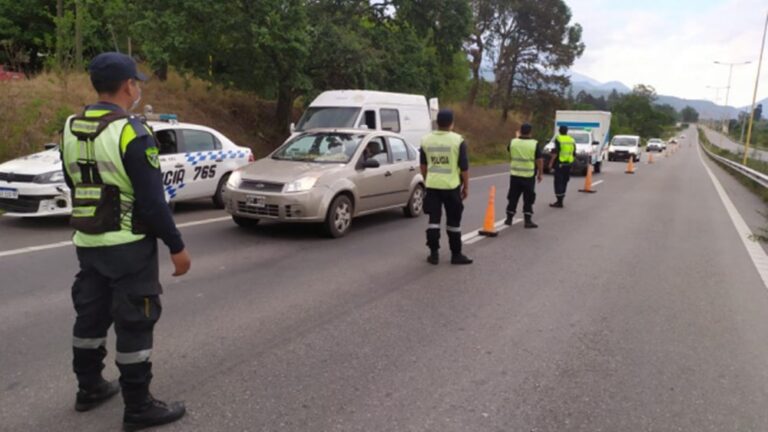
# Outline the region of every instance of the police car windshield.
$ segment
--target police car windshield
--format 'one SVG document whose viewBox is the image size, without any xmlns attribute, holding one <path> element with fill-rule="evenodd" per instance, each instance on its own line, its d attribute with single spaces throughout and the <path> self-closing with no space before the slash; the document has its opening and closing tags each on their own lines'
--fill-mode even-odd
<svg viewBox="0 0 768 432">
<path fill-rule="evenodd" d="M 637 141 L 633 138 L 615 138 L 613 142 L 614 147 L 615 146 L 626 147 L 631 147 L 636 145 Z"/>
<path fill-rule="evenodd" d="M 350 107 L 310 107 L 305 111 L 296 127 L 296 131 L 301 131 L 319 128 L 353 128 L 360 112 L 360 108 Z"/>
<path fill-rule="evenodd" d="M 364 136 L 360 134 L 352 134 L 332 132 L 319 132 L 317 133 L 306 133 L 295 137 L 275 152 L 272 158 L 278 160 L 323 163 L 347 163 L 351 160 Z"/>
</svg>

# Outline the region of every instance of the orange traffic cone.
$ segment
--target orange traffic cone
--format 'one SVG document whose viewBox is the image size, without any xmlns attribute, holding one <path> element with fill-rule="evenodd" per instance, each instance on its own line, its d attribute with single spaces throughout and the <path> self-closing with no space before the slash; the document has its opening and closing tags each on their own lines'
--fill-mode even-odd
<svg viewBox="0 0 768 432">
<path fill-rule="evenodd" d="M 655 163 L 654 162 L 653 158 L 653 154 L 652 153 L 648 153 L 648 162 L 646 163 L 651 164 Z"/>
<path fill-rule="evenodd" d="M 494 237 L 498 236 L 495 226 L 495 196 L 496 190 L 495 186 L 491 186 L 489 196 L 489 200 L 485 218 L 483 227 L 478 234 L 489 237 Z"/>
<path fill-rule="evenodd" d="M 584 187 L 583 189 L 579 189 L 579 192 L 590 193 L 595 193 L 596 191 L 592 189 L 592 176 L 593 170 L 592 165 L 588 165 L 586 174 Z"/>
<path fill-rule="evenodd" d="M 630 154 L 626 171 L 624 172 L 627 174 L 633 174 L 635 173 L 634 162 L 634 157 L 631 155 Z"/>
</svg>

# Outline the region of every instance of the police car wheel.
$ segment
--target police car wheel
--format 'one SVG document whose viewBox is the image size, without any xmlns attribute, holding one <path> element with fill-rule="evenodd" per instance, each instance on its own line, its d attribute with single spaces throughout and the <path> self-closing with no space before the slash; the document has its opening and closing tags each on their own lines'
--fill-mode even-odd
<svg viewBox="0 0 768 432">
<path fill-rule="evenodd" d="M 230 176 L 230 173 L 225 173 L 227 174 L 223 175 L 219 182 L 215 193 L 212 198 L 213 205 L 217 208 L 221 209 L 225 208 L 225 204 L 223 194 L 228 180 Z"/>
<path fill-rule="evenodd" d="M 338 238 L 343 236 L 348 232 L 352 222 L 353 212 L 353 206 L 350 198 L 344 195 L 338 195 L 332 202 L 329 208 L 324 225 L 325 234 L 333 238 Z"/>
<path fill-rule="evenodd" d="M 242 228 L 252 228 L 258 225 L 260 221 L 259 219 L 249 218 L 238 216 L 233 215 L 232 218 L 236 225 Z"/>
<path fill-rule="evenodd" d="M 424 187 L 418 184 L 412 193 L 407 205 L 403 208 L 405 216 L 412 218 L 420 216 L 423 212 L 424 195 L 425 195 Z"/>
</svg>

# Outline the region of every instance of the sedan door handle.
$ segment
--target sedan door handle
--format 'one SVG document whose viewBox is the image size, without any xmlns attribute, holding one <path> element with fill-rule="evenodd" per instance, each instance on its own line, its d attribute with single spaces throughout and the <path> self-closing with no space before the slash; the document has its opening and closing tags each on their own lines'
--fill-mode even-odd
<svg viewBox="0 0 768 432">
<path fill-rule="evenodd" d="M 183 168 L 184 168 L 184 165 L 182 164 L 176 164 L 174 167 L 178 169 Z"/>
</svg>

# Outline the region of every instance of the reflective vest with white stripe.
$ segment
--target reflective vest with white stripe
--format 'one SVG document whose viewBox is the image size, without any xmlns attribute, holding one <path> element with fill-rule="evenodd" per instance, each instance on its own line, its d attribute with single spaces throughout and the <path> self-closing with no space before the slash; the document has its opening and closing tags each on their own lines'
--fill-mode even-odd
<svg viewBox="0 0 768 432">
<path fill-rule="evenodd" d="M 560 147 L 558 158 L 560 163 L 569 164 L 574 162 L 575 158 L 574 156 L 575 152 L 575 140 L 571 136 L 567 135 L 559 135 L 557 139 L 559 143 L 559 149 Z"/>
<path fill-rule="evenodd" d="M 71 131 L 71 116 L 67 121 L 63 132 L 61 152 L 65 170 L 75 185 L 84 182 L 77 161 L 82 157 L 96 161 L 99 173 L 104 184 L 117 186 L 120 190 L 121 210 L 121 229 L 100 234 L 87 234 L 76 230 L 72 242 L 79 247 L 93 247 L 112 246 L 130 243 L 143 239 L 145 234 L 133 234 L 133 224 L 132 211 L 135 199 L 133 187 L 123 164 L 123 155 L 128 144 L 136 137 L 136 133 L 128 119 L 115 120 L 100 133 L 93 142 L 93 147 L 89 149 L 85 142 L 81 142 Z M 85 117 L 99 117 L 110 112 L 106 110 L 89 110 L 85 112 Z M 73 215 L 77 215 L 78 209 L 73 207 Z"/>
<path fill-rule="evenodd" d="M 460 147 L 464 140 L 462 136 L 453 132 L 443 131 L 434 131 L 423 138 L 421 146 L 426 156 L 428 171 L 427 169 L 426 188 L 449 190 L 455 189 L 460 186 L 461 182 L 459 163 L 459 159 Z"/>
<path fill-rule="evenodd" d="M 512 140 L 510 144 L 511 170 L 511 175 L 518 177 L 529 178 L 535 176 L 535 168 L 537 141 L 532 139 L 523 139 L 517 138 Z"/>
</svg>

